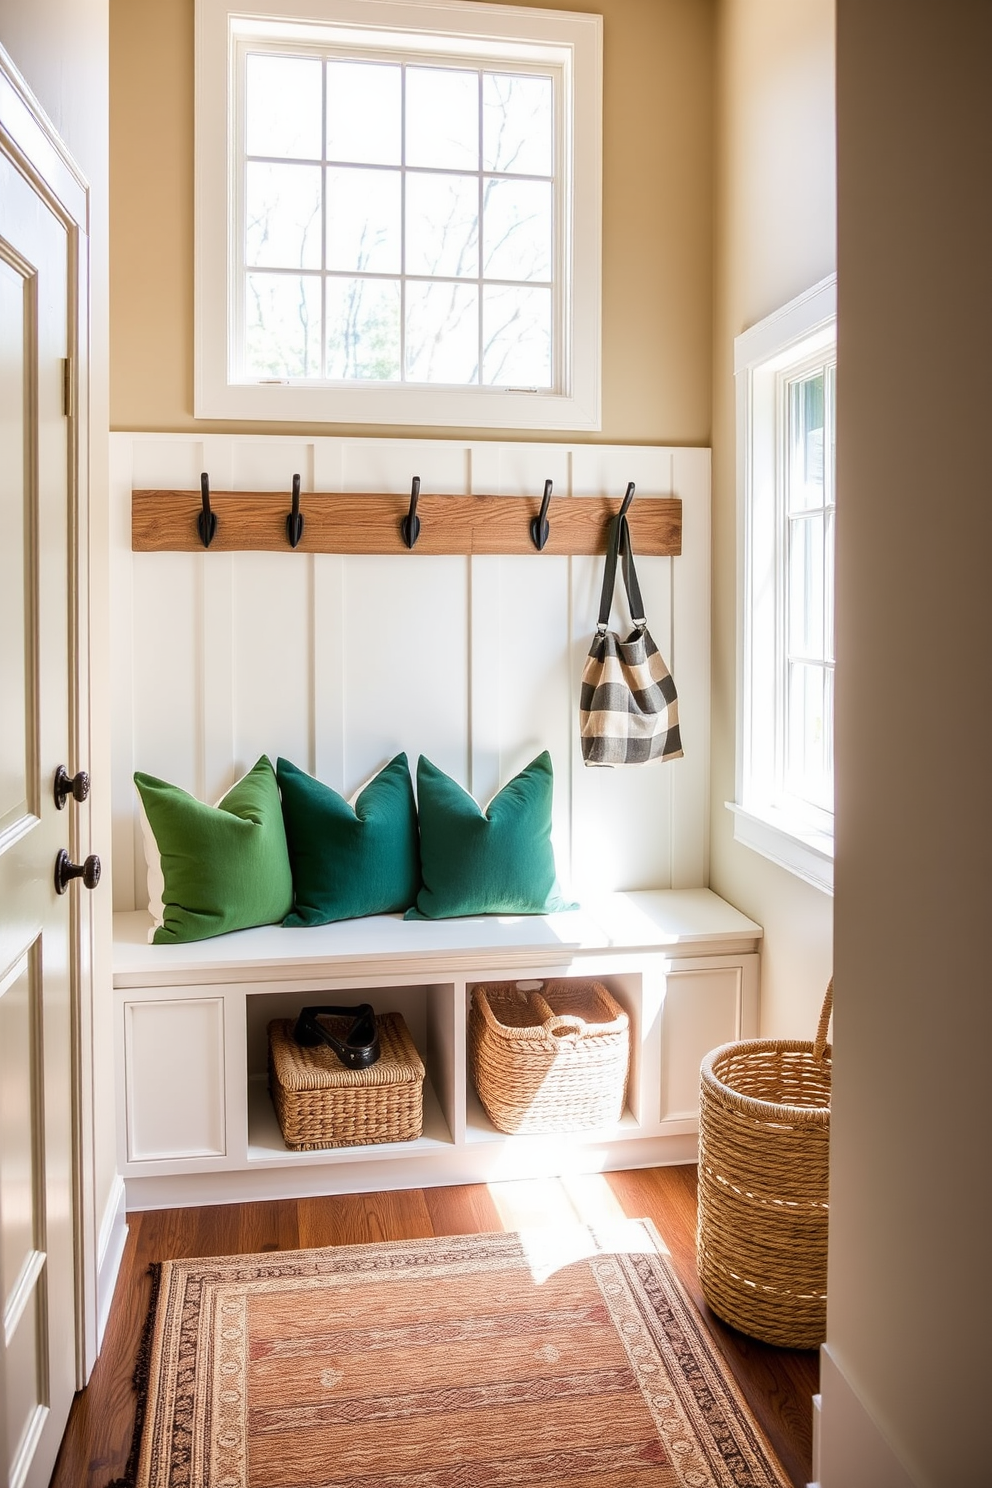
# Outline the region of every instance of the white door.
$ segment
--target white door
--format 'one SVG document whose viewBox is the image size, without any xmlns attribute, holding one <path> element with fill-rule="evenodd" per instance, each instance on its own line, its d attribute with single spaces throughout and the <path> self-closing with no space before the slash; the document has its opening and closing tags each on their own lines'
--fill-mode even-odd
<svg viewBox="0 0 992 1488">
<path fill-rule="evenodd" d="M 4 1311 L 0 1348 L 0 1484 L 7 1488 L 46 1488 L 76 1384 L 73 1180 L 73 1086 L 70 915 L 80 884 L 61 894 L 54 883 L 57 854 L 69 847 L 76 802 L 57 809 L 52 786 L 58 765 L 70 765 L 70 422 L 65 413 L 65 362 L 71 351 L 73 249 L 65 225 L 7 155 L 0 135 L 0 1295 Z"/>
</svg>

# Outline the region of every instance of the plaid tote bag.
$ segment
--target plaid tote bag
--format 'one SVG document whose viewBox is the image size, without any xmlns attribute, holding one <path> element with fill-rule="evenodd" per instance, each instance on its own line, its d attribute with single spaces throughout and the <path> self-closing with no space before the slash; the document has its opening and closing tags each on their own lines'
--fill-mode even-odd
<svg viewBox="0 0 992 1488">
<path fill-rule="evenodd" d="M 674 681 L 647 628 L 633 557 L 627 520 L 622 514 L 611 522 L 598 624 L 583 670 L 580 697 L 580 739 L 584 763 L 593 766 L 631 765 L 679 758 L 683 755 L 678 718 L 678 700 Z M 608 629 L 619 559 L 634 629 L 625 641 Z"/>
</svg>

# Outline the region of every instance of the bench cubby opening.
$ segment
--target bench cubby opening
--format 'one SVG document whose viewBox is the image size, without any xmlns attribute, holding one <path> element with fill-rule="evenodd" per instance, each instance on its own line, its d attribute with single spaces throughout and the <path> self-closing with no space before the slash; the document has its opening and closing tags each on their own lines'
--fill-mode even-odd
<svg viewBox="0 0 992 1488">
<path fill-rule="evenodd" d="M 246 992 L 246 1048 L 248 1076 L 248 1163 L 272 1163 L 286 1160 L 324 1162 L 331 1156 L 343 1159 L 393 1157 L 404 1152 L 426 1152 L 452 1142 L 457 1121 L 454 1083 L 452 1077 L 455 1035 L 455 984 L 438 983 L 343 986 L 333 984 L 290 991 L 284 989 Z M 295 1019 L 304 1006 L 325 1003 L 348 1005 L 369 1002 L 377 1014 L 399 1012 L 425 1065 L 423 1136 L 409 1142 L 295 1152 L 285 1146 L 269 1091 L 267 1066 L 268 1052 L 267 1028 L 270 1020 Z"/>
</svg>

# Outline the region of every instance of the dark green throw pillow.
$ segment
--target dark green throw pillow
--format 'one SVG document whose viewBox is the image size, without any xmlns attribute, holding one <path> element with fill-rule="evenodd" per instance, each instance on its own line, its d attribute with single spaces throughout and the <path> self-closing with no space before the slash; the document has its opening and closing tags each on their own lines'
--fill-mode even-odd
<svg viewBox="0 0 992 1488">
<path fill-rule="evenodd" d="M 464 789 L 421 755 L 417 774 L 423 886 L 406 918 L 434 919 L 485 914 L 540 914 L 576 907 L 560 900 L 557 887 L 551 836 L 553 781 L 551 756 L 545 751 L 498 792 L 485 813 Z"/>
<path fill-rule="evenodd" d="M 416 807 L 406 754 L 399 754 L 377 774 L 357 796 L 353 808 L 341 795 L 283 758 L 277 760 L 277 774 L 293 876 L 295 904 L 283 923 L 287 926 L 314 926 L 350 918 L 403 911 L 414 902 L 420 882 Z"/>
<path fill-rule="evenodd" d="M 281 921 L 292 906 L 292 880 L 275 772 L 265 755 L 227 793 L 217 807 L 207 806 L 180 788 L 139 771 L 133 776 L 142 807 L 150 905 L 154 926 L 150 939 L 155 944 L 190 942 L 240 929 Z"/>
</svg>

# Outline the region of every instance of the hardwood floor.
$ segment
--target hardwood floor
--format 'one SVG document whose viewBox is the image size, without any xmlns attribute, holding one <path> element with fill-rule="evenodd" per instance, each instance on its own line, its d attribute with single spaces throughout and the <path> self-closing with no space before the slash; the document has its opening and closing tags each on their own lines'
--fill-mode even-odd
<svg viewBox="0 0 992 1488">
<path fill-rule="evenodd" d="M 149 1297 L 148 1265 L 156 1260 L 509 1230 L 563 1219 L 593 1222 L 621 1215 L 651 1218 L 669 1250 L 672 1261 L 796 1488 L 805 1488 L 811 1478 L 812 1396 L 818 1388 L 818 1354 L 772 1348 L 746 1338 L 721 1324 L 703 1302 L 695 1269 L 696 1168 L 668 1167 L 565 1179 L 338 1196 L 130 1214 L 126 1249 L 102 1352 L 88 1387 L 76 1396 L 50 1488 L 103 1488 L 124 1470 L 135 1416 L 131 1377 Z"/>
</svg>

